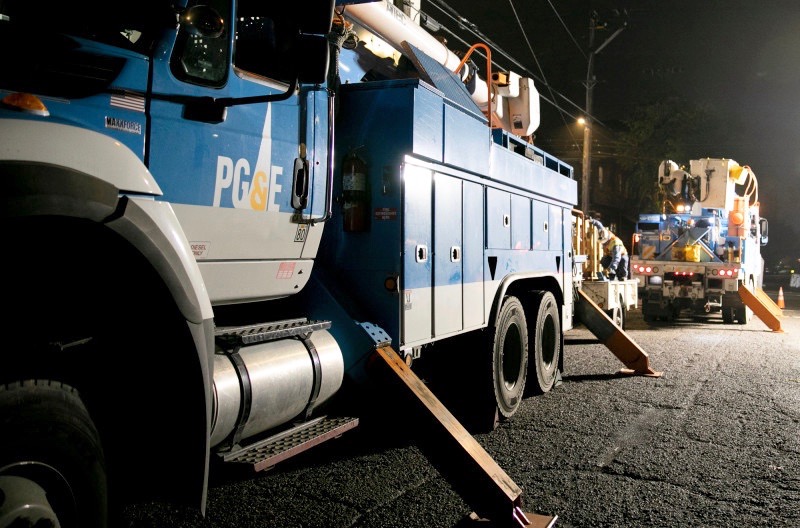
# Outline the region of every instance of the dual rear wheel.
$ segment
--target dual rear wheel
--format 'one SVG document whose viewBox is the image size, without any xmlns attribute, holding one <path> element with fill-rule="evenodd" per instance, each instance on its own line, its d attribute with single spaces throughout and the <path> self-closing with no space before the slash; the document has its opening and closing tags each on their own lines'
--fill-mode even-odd
<svg viewBox="0 0 800 528">
<path fill-rule="evenodd" d="M 498 312 L 491 342 L 491 375 L 493 390 L 493 404 L 503 418 L 510 418 L 517 411 L 524 395 L 542 394 L 551 390 L 556 384 L 561 353 L 561 327 L 558 305 L 553 294 L 546 291 L 534 291 L 527 296 L 525 306 L 516 296 L 506 296 Z"/>
</svg>

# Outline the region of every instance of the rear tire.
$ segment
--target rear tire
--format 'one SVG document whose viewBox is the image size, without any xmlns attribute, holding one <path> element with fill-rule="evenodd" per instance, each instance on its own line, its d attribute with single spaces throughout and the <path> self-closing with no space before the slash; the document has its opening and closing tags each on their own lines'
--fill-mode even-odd
<svg viewBox="0 0 800 528">
<path fill-rule="evenodd" d="M 617 302 L 617 306 L 611 309 L 606 312 L 609 317 L 614 323 L 618 327 L 623 330 L 625 326 L 625 316 L 624 301 L 622 297 L 620 296 Z"/>
<path fill-rule="evenodd" d="M 504 300 L 497 317 L 491 346 L 492 356 L 492 376 L 494 396 L 500 415 L 505 418 L 510 418 L 517 410 L 522 400 L 527 377 L 529 348 L 528 341 L 528 328 L 524 310 L 521 302 L 515 296 L 507 296 Z"/>
<path fill-rule="evenodd" d="M 417 374 L 428 380 L 432 390 L 463 426 L 472 434 L 487 433 L 495 429 L 502 419 L 510 418 L 518 409 L 523 398 L 529 369 L 528 326 L 523 305 L 517 297 L 506 296 L 498 311 L 494 326 L 480 332 L 470 332 L 442 340 L 434 345 L 434 349 L 421 359 L 416 368 Z"/>
<path fill-rule="evenodd" d="M 722 319 L 724 324 L 732 324 L 734 321 L 734 309 L 730 307 L 724 307 L 721 309 Z"/>
<path fill-rule="evenodd" d="M 753 316 L 753 311 L 747 306 L 743 304 L 741 307 L 736 308 L 735 313 L 736 319 L 739 325 L 743 325 L 748 324 L 751 320 Z M 755 293 L 755 288 L 753 280 L 750 280 L 748 286 L 751 292 Z"/>
<path fill-rule="evenodd" d="M 84 405 L 75 389 L 59 382 L 46 380 L 28 380 L 0 386 L 0 495 L 14 495 L 17 504 L 31 504 L 37 517 L 31 525 L 53 526 L 55 518 L 62 528 L 106 528 L 108 505 L 104 459 L 98 433 Z M 31 519 L 27 516 L 15 522 L 27 523 Z"/>
<path fill-rule="evenodd" d="M 533 293 L 530 313 L 536 315 L 528 331 L 532 351 L 530 366 L 531 371 L 529 375 L 529 394 L 543 394 L 550 391 L 555 385 L 558 378 L 560 359 L 562 350 L 561 331 L 561 321 L 557 303 L 553 293 L 546 291 L 541 291 Z"/>
</svg>

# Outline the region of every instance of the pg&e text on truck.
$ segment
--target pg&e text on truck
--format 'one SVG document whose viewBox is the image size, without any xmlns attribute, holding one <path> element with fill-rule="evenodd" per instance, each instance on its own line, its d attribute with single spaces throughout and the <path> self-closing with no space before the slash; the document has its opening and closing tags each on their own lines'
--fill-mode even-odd
<svg viewBox="0 0 800 528">
<path fill-rule="evenodd" d="M 314 1 L 287 4 L 249 0 L 215 0 L 207 3 L 148 0 L 114 8 L 102 2 L 30 2 L 0 2 L 0 42 L 9 50 L 0 87 L 0 167 L 9 282 L 4 283 L 6 345 L 0 358 L 0 520 L 77 527 L 112 525 L 121 504 L 154 499 L 188 503 L 204 511 L 209 475 L 216 462 L 265 469 L 316 444 L 345 434 L 360 422 L 347 406 L 373 390 L 393 390 L 425 404 L 418 412 L 429 421 L 449 426 L 428 440 L 450 446 L 454 467 L 467 466 L 476 480 L 455 479 L 454 486 L 480 516 L 510 525 L 553 525 L 556 516 L 523 513 L 520 490 L 418 378 L 414 365 L 436 365 L 438 357 L 457 358 L 448 388 L 470 402 L 470 419 L 489 429 L 514 415 L 525 395 L 550 391 L 560 380 L 564 334 L 576 319 L 582 274 L 571 245 L 576 188 L 571 167 L 524 140 L 538 125 L 538 96 L 532 81 L 505 71 L 489 83 L 391 4 Z M 616 354 L 638 373 L 650 373 L 646 353 L 636 350 Z M 402 60 L 381 59 L 363 43 L 379 39 L 391 44 Z M 600 308 L 592 323 L 621 332 Z M 474 80 L 471 92 L 461 80 Z"/>
</svg>

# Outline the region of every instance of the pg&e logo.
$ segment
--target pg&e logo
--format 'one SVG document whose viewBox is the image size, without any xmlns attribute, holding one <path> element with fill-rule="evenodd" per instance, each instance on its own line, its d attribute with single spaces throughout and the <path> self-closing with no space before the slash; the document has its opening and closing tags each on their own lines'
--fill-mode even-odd
<svg viewBox="0 0 800 528">
<path fill-rule="evenodd" d="M 214 207 L 221 207 L 223 198 L 229 199 L 234 208 L 262 211 L 277 210 L 279 205 L 275 202 L 276 194 L 281 192 L 282 186 L 277 183 L 277 178 L 283 174 L 282 166 L 269 165 L 269 174 L 263 170 L 257 170 L 253 175 L 249 162 L 242 157 L 234 163 L 234 159 L 218 155 L 213 203 Z"/>
</svg>

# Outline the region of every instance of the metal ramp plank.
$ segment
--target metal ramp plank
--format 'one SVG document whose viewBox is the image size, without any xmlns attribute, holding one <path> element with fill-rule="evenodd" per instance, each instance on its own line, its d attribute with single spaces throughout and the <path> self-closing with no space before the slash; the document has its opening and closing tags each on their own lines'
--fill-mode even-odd
<svg viewBox="0 0 800 528">
<path fill-rule="evenodd" d="M 760 319 L 774 332 L 783 332 L 781 326 L 780 317 L 782 317 L 782 311 L 762 289 L 756 287 L 755 291 L 751 291 L 746 285 L 740 283 L 738 289 L 739 295 L 745 305 L 751 309 L 756 316 Z"/>
<path fill-rule="evenodd" d="M 370 358 L 370 371 L 384 381 L 381 385 L 382 390 L 393 388 L 408 402 L 415 405 L 414 419 L 426 419 L 416 423 L 428 426 L 420 441 L 423 450 L 435 466 L 469 505 L 477 512 L 470 517 L 474 520 L 490 520 L 493 526 L 507 526 L 545 528 L 553 526 L 558 517 L 531 513 L 524 513 L 521 508 L 521 489 L 513 481 L 390 346 L 381 346 Z"/>
<path fill-rule="evenodd" d="M 649 366 L 649 356 L 624 330 L 617 326 L 599 306 L 582 290 L 578 290 L 579 301 L 576 305 L 577 315 L 581 321 L 627 368 L 620 371 L 619 373 L 652 377 L 660 377 L 664 373 L 655 371 Z"/>
</svg>

